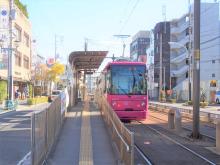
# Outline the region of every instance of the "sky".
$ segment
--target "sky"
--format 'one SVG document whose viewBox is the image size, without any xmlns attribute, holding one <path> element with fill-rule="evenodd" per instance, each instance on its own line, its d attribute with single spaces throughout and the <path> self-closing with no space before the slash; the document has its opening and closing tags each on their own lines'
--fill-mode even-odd
<svg viewBox="0 0 220 165">
<path fill-rule="evenodd" d="M 54 57 L 55 51 L 55 34 L 57 37 L 57 52 L 59 53 L 61 62 L 66 63 L 67 58 L 72 51 L 79 51 L 84 50 L 84 43 L 86 38 L 88 41 L 88 50 L 105 50 L 109 51 L 108 57 L 114 54 L 119 57 L 122 53 L 122 46 L 123 40 L 113 36 L 120 34 L 132 36 L 140 30 L 149 30 L 153 29 L 156 23 L 162 21 L 166 20 L 168 21 L 181 16 L 188 11 L 189 0 L 109 0 L 107 1 L 99 0 L 22 0 L 20 1 L 27 5 L 29 16 L 32 26 L 32 37 L 36 42 L 36 51 L 42 56 L 46 58 L 50 57 Z M 131 40 L 131 37 L 124 40 L 126 44 L 126 56 L 129 56 L 129 44 Z"/>
</svg>

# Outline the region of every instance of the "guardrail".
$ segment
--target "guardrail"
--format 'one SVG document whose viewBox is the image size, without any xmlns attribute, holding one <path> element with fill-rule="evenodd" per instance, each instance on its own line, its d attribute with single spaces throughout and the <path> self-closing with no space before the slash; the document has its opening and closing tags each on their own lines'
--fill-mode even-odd
<svg viewBox="0 0 220 165">
<path fill-rule="evenodd" d="M 42 164 L 45 159 L 50 151 L 58 135 L 63 122 L 65 113 L 61 113 L 61 98 L 57 97 L 55 101 L 51 103 L 49 107 L 44 110 L 38 112 L 32 113 L 31 120 L 31 164 L 33 165 L 37 165 Z"/>
<path fill-rule="evenodd" d="M 120 120 L 117 115 L 108 103 L 106 99 L 97 94 L 95 96 L 95 100 L 99 107 L 101 111 L 101 113 L 106 124 L 111 135 L 112 139 L 116 144 L 116 146 L 120 154 L 120 158 L 123 163 L 127 165 L 133 165 L 134 163 L 134 136 L 133 132 L 129 131 Z"/>
<path fill-rule="evenodd" d="M 166 112 L 170 111 L 168 110 L 171 109 L 178 109 L 184 118 L 185 117 L 192 118 L 193 110 L 186 107 L 186 108 L 172 106 L 170 105 L 162 105 L 159 103 L 155 103 L 149 102 L 149 109 L 161 111 Z M 209 112 L 205 112 L 200 110 L 200 120 L 202 121 L 214 123 L 217 121 L 215 120 L 220 118 L 220 115 L 213 113 Z"/>
</svg>

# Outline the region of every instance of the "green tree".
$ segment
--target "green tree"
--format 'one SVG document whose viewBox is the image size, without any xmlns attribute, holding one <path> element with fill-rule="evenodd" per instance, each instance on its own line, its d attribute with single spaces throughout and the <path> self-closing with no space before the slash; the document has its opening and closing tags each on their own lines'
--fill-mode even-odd
<svg viewBox="0 0 220 165">
<path fill-rule="evenodd" d="M 20 0 L 15 0 L 14 2 L 19 9 L 21 10 L 24 15 L 28 18 L 27 6 L 20 2 Z"/>
<path fill-rule="evenodd" d="M 59 76 L 63 74 L 65 70 L 65 66 L 64 65 L 59 63 L 56 63 L 54 64 L 53 65 L 48 71 L 47 74 L 47 76 L 46 76 L 48 80 L 50 83 L 50 93 L 51 91 L 51 86 L 52 82 L 56 82 L 55 83 L 59 82 L 60 78 L 61 77 Z"/>
<path fill-rule="evenodd" d="M 47 83 L 48 79 L 48 73 L 49 69 L 46 64 L 39 64 L 37 67 L 36 65 L 34 77 L 34 81 L 39 81 L 41 82 L 41 86 L 40 95 L 42 95 L 42 92 L 45 92 L 45 88 L 44 85 L 46 81 Z"/>
</svg>

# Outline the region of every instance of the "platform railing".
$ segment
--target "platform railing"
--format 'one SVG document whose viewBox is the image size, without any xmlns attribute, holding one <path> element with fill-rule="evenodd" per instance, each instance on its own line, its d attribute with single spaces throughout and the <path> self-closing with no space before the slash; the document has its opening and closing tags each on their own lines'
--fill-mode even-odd
<svg viewBox="0 0 220 165">
<path fill-rule="evenodd" d="M 97 93 L 95 95 L 95 100 L 99 107 L 104 120 L 106 124 L 111 135 L 112 139 L 116 144 L 116 146 L 120 154 L 120 158 L 123 163 L 127 165 L 133 165 L 134 163 L 134 136 L 133 132 L 129 131 L 125 126 L 120 120 L 117 115 L 113 110 L 109 104 L 104 97 Z"/>
<path fill-rule="evenodd" d="M 32 113 L 31 120 L 31 164 L 34 165 L 42 164 L 48 154 L 52 148 L 53 145 L 58 135 L 64 119 L 64 113 L 61 113 L 61 101 L 60 97 L 57 97 L 55 101 L 51 103 L 49 107 L 43 110 L 36 112 Z"/>
</svg>

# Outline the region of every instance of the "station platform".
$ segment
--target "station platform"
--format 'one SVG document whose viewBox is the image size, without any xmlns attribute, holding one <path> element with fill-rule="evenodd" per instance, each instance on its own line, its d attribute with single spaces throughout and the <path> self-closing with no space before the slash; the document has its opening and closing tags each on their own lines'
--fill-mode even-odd
<svg viewBox="0 0 220 165">
<path fill-rule="evenodd" d="M 111 138 L 108 133 L 107 129 L 103 120 L 100 112 L 92 102 L 79 102 L 76 106 L 72 107 L 70 111 L 66 115 L 66 119 L 64 123 L 59 136 L 56 144 L 52 150 L 47 160 L 46 159 L 46 164 L 55 165 L 94 165 L 111 165 L 118 164 L 117 157 L 115 153 L 114 146 L 111 141 Z"/>
</svg>

